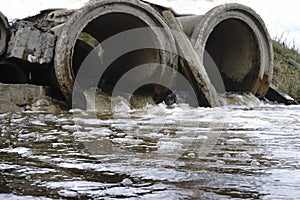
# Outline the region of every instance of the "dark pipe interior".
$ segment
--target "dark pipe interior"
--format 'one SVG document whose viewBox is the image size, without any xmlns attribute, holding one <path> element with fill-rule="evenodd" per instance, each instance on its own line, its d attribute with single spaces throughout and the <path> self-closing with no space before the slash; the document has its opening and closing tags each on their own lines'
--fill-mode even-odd
<svg viewBox="0 0 300 200">
<path fill-rule="evenodd" d="M 127 72 L 131 69 L 139 65 L 150 63 L 159 63 L 160 61 L 159 50 L 151 49 L 141 49 L 129 52 L 123 55 L 118 58 L 111 64 L 109 66 L 104 73 L 101 78 L 98 76 L 98 88 L 110 95 L 111 95 L 113 89 L 118 80 Z M 133 15 L 122 13 L 112 13 L 101 16 L 97 18 L 91 22 L 84 28 L 83 32 L 88 34 L 95 39 L 100 43 L 105 40 L 115 35 L 124 31 L 136 28 L 147 27 L 147 24 L 141 20 L 137 17 Z M 94 48 L 89 45 L 85 44 L 83 41 L 77 40 L 74 50 L 73 63 L 73 72 L 75 76 L 76 76 L 81 64 L 84 60 L 87 54 Z M 149 33 L 145 35 L 138 35 L 138 40 L 144 42 L 148 41 L 152 43 L 157 42 L 153 33 L 154 32 L 149 31 Z M 109 55 L 109 53 L 113 53 L 114 49 L 106 49 L 103 46 L 104 57 Z M 124 45 L 128 44 L 128 41 L 124 41 L 124 44 L 120 43 L 119 45 Z M 129 80 L 129 85 L 131 81 L 135 81 L 134 77 L 133 80 Z M 98 56 L 94 55 L 95 59 Z M 135 42 L 134 40 L 129 42 Z M 97 62 L 101 64 L 101 61 Z M 144 72 L 147 73 L 152 73 L 150 72 Z"/>
<path fill-rule="evenodd" d="M 0 63 L 0 82 L 3 83 L 26 83 L 27 79 L 27 76 L 25 72 L 17 66 L 13 64 L 9 63 Z"/>
<path fill-rule="evenodd" d="M 251 90 L 251 86 L 256 79 L 258 75 L 260 63 L 260 53 L 257 40 L 253 32 L 249 26 L 245 23 L 240 20 L 236 19 L 228 19 L 223 21 L 216 26 L 211 34 L 208 39 L 205 49 L 212 59 L 217 66 L 222 76 L 224 83 L 226 91 L 247 91 Z M 208 55 L 204 53 L 204 65 L 208 71 L 212 64 Z"/>
<path fill-rule="evenodd" d="M 22 84 L 26 83 L 36 85 L 48 86 L 52 89 L 48 91 L 50 96 L 60 100 L 65 99 L 57 86 L 56 78 L 54 76 L 55 73 L 53 68 L 48 65 L 38 65 L 30 64 L 25 61 L 18 59 L 11 59 L 7 61 L 0 62 L 0 83 L 13 84 Z"/>
</svg>

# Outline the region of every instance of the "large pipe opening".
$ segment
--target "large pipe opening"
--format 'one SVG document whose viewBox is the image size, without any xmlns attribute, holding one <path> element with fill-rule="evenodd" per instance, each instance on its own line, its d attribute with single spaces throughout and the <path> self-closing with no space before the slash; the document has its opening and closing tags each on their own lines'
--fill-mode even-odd
<svg viewBox="0 0 300 200">
<path fill-rule="evenodd" d="M 204 15 L 194 16 L 186 16 L 178 18 L 182 24 L 184 32 L 191 37 L 191 41 L 206 69 L 211 81 L 217 90 L 220 85 L 218 75 L 221 75 L 226 91 L 236 91 L 241 92 L 246 91 L 250 91 L 259 96 L 265 96 L 272 79 L 273 65 L 273 50 L 271 40 L 265 25 L 262 19 L 255 11 L 248 7 L 243 5 L 233 3 L 217 6 L 209 11 Z M 217 76 L 215 72 L 220 72 Z"/>
<path fill-rule="evenodd" d="M 250 27 L 243 21 L 236 19 L 228 19 L 219 23 L 213 30 L 206 43 L 205 48 L 208 54 L 204 54 L 204 66 L 207 68 L 211 68 L 211 64 L 209 56 L 213 59 L 214 63 L 218 68 L 222 76 L 226 90 L 229 91 L 251 91 L 251 87 L 253 87 L 253 83 L 258 76 L 260 63 L 260 54 L 259 47 L 254 34 Z"/>
<path fill-rule="evenodd" d="M 137 17 L 126 13 L 110 13 L 99 17 L 92 21 L 81 32 L 89 36 L 82 40 L 77 40 L 74 48 L 73 63 L 73 72 L 76 77 L 80 66 L 86 57 L 95 47 L 91 43 L 98 43 L 99 46 L 104 41 L 122 32 L 138 28 L 147 27 L 147 24 Z M 131 51 L 119 57 L 110 64 L 101 77 L 90 77 L 90 79 L 96 79 L 98 81 L 96 84 L 101 91 L 111 95 L 115 85 L 122 76 L 134 67 L 149 63 L 160 63 L 160 50 L 156 49 L 145 48 Z M 147 43 L 157 43 L 156 38 L 153 32 L 149 31 L 144 35 L 138 35 L 139 39 L 137 40 L 142 41 L 148 47 Z M 140 81 L 145 78 L 150 77 L 153 73 L 152 69 L 149 69 L 149 71 L 145 71 L 141 74 L 137 74 L 128 81 L 128 85 L 136 81 Z M 103 46 L 102 52 L 104 59 L 107 54 L 112 54 L 114 53 L 112 48 L 107 49 Z M 101 65 L 101 61 L 98 55 L 98 65 Z M 97 64 L 97 55 L 94 56 L 95 62 Z M 101 68 L 105 66 L 97 66 Z M 153 86 L 149 85 L 150 89 Z M 94 39 L 94 42 L 90 41 Z M 148 46 L 154 46 L 153 44 Z M 92 72 L 91 75 L 95 75 Z M 147 91 L 152 91 L 148 89 Z M 91 83 L 95 84 L 95 82 Z"/>
<path fill-rule="evenodd" d="M 108 95 L 112 94 L 120 78 L 129 73 L 134 72 L 123 85 L 125 93 L 127 85 L 138 85 L 146 79 L 150 80 L 151 77 L 157 77 L 167 76 L 161 66 L 168 66 L 177 69 L 177 57 L 173 55 L 170 51 L 163 51 L 166 49 L 172 49 L 176 52 L 176 45 L 173 37 L 167 24 L 161 17 L 157 11 L 147 4 L 137 0 L 133 0 L 129 2 L 125 0 L 109 0 L 105 1 L 96 1 L 89 4 L 73 14 L 66 23 L 57 29 L 58 38 L 56 43 L 54 65 L 55 73 L 59 86 L 67 101 L 72 104 L 72 98 L 75 90 L 84 91 L 96 86 Z M 121 35 L 127 31 L 131 32 L 131 39 L 119 39 L 117 44 L 108 44 L 107 41 L 109 41 L 117 35 Z M 151 83 L 146 90 L 152 92 L 165 92 L 163 89 L 159 90 Z M 152 66 L 141 71 L 133 71 L 138 66 L 145 65 Z M 132 38 L 132 31 L 140 28 L 148 28 L 142 32 L 137 31 Z M 94 67 L 85 69 L 84 64 Z M 170 84 L 174 77 L 169 76 Z M 91 59 L 86 64 L 87 56 Z M 97 66 L 93 66 L 93 63 L 97 63 Z M 156 28 L 161 27 L 163 31 Z"/>
</svg>

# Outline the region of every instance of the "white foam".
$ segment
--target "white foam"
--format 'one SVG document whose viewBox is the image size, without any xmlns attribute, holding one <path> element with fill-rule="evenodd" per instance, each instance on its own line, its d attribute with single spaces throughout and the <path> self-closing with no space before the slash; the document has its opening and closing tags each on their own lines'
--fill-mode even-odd
<svg viewBox="0 0 300 200">
<path fill-rule="evenodd" d="M 74 198 L 78 197 L 79 195 L 77 192 L 68 190 L 60 190 L 59 189 L 58 194 L 63 197 Z"/>
<path fill-rule="evenodd" d="M 233 138 L 235 139 L 230 139 L 225 142 L 228 144 L 235 145 L 239 145 L 247 143 L 246 142 L 246 141 L 240 138 Z"/>
<path fill-rule="evenodd" d="M 50 198 L 42 197 L 28 196 L 30 195 L 19 196 L 12 194 L 0 194 L 0 199 L 5 200 L 3 199 L 14 200 L 51 200 Z"/>
<path fill-rule="evenodd" d="M 114 143 L 128 145 L 138 145 L 143 143 L 144 141 L 140 139 L 123 138 L 122 138 L 116 138 L 112 139 L 113 144 Z"/>
<path fill-rule="evenodd" d="M 111 135 L 113 133 L 110 129 L 102 127 L 103 128 L 100 128 L 94 129 L 89 132 L 89 134 L 95 135 L 103 137 L 107 137 Z"/>
<path fill-rule="evenodd" d="M 8 148 L 0 149 L 0 152 L 11 153 L 17 153 L 23 157 L 28 157 L 32 155 L 32 153 L 30 149 L 25 147 L 18 147 L 14 148 Z"/>
</svg>

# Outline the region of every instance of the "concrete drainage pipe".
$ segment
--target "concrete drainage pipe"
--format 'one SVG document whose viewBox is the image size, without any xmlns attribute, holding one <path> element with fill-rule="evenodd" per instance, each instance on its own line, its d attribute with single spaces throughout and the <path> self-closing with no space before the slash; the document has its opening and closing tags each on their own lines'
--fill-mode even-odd
<svg viewBox="0 0 300 200">
<path fill-rule="evenodd" d="M 63 24 L 55 30 L 58 35 L 55 51 L 54 67 L 56 76 L 61 90 L 66 98 L 70 102 L 72 98 L 73 86 L 79 84 L 76 77 L 80 70 L 80 68 L 85 61 L 85 57 L 97 46 L 97 50 L 91 57 L 91 61 L 98 63 L 105 62 L 110 59 L 111 54 L 117 54 L 120 49 L 125 49 L 124 54 L 120 54 L 118 58 L 111 60 L 112 61 L 109 65 L 97 80 L 99 88 L 106 92 L 107 94 L 111 94 L 114 87 L 119 78 L 125 73 L 137 66 L 150 63 L 156 63 L 170 66 L 177 70 L 177 56 L 171 52 L 161 51 L 165 49 L 176 49 L 175 41 L 170 31 L 160 31 L 156 29 L 151 29 L 151 27 L 159 27 L 166 30 L 170 30 L 165 22 L 161 17 L 158 12 L 148 5 L 137 0 L 106 0 L 92 2 L 75 12 L 68 20 L 65 24 Z M 122 41 L 114 46 L 103 46 L 102 42 L 115 35 L 137 28 L 145 28 L 150 28 L 142 35 L 139 34 L 133 41 Z M 149 77 L 153 74 L 158 74 L 153 72 L 153 68 L 152 67 L 142 73 L 138 74 L 131 81 L 138 81 Z M 138 43 L 142 41 L 147 43 L 139 49 L 133 50 L 127 49 L 131 52 L 126 52 L 126 45 Z M 164 74 L 164 70 L 160 69 L 155 69 L 163 76 L 167 77 L 171 83 L 173 75 Z M 98 76 L 97 67 L 92 69 L 97 71 L 88 74 Z M 87 77 L 83 79 L 90 80 L 96 77 Z M 159 49 L 151 48 L 146 46 L 156 46 Z M 85 85 L 87 86 L 79 85 L 84 88 L 92 85 Z M 98 65 L 99 69 L 103 66 Z M 155 45 L 150 44 L 155 42 Z"/>
<path fill-rule="evenodd" d="M 7 46 L 8 38 L 9 25 L 8 24 L 7 18 L 0 12 L 0 58 L 6 50 Z"/>
<path fill-rule="evenodd" d="M 223 79 L 226 91 L 250 91 L 259 96 L 265 96 L 272 78 L 273 66 L 273 52 L 271 40 L 263 21 L 257 13 L 250 8 L 239 4 L 225 4 L 214 8 L 202 16 L 186 16 L 178 18 L 183 26 L 185 33 L 191 37 L 191 42 L 198 53 L 214 85 L 218 84 L 211 78 L 214 74 L 210 74 L 212 63 L 217 66 L 220 73 Z"/>
</svg>

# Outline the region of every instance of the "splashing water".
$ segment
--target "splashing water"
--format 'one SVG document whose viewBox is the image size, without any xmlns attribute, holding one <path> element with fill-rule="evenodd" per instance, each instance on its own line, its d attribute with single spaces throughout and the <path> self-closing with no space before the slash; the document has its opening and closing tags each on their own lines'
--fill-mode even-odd
<svg viewBox="0 0 300 200">
<path fill-rule="evenodd" d="M 185 104 L 174 105 L 170 107 L 163 104 L 155 105 L 147 104 L 142 108 L 131 108 L 128 99 L 119 99 L 120 105 L 126 105 L 127 109 L 117 109 L 113 112 L 100 113 L 95 111 L 70 110 L 72 111 L 55 115 L 35 112 L 31 113 L 5 114 L 0 115 L 1 127 L 0 158 L 0 198 L 21 199 L 28 199 L 76 198 L 80 199 L 93 198 L 135 198 L 156 199 L 160 198 L 179 199 L 212 199 L 237 198 L 241 199 L 254 198 L 273 199 L 300 198 L 300 156 L 299 149 L 300 139 L 299 106 L 268 105 L 256 100 L 254 102 L 251 95 L 231 95 L 222 98 L 227 104 L 221 108 L 223 114 L 220 118 L 220 108 L 192 108 Z M 212 123 L 221 119 L 224 122 L 212 127 Z M 200 154 L 208 149 L 208 154 Z M 235 105 L 229 103 L 234 99 Z"/>
</svg>

